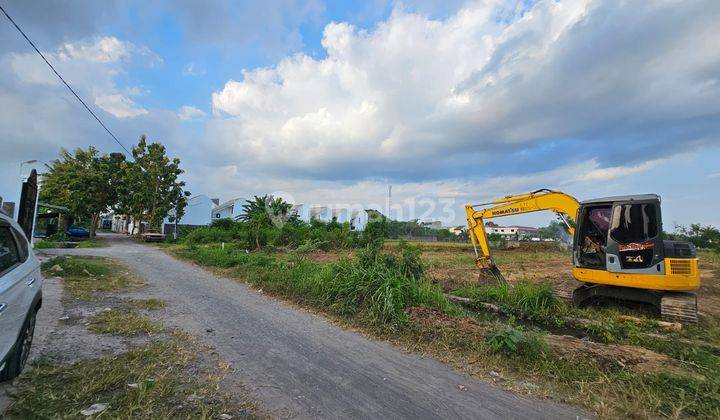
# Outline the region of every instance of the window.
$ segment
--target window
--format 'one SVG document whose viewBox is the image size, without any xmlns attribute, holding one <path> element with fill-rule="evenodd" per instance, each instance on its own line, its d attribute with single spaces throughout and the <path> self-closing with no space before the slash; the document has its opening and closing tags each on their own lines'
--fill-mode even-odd
<svg viewBox="0 0 720 420">
<path fill-rule="evenodd" d="M 610 236 L 616 241 L 621 244 L 639 243 L 647 241 L 656 237 L 658 233 L 658 229 L 657 212 L 654 204 L 624 204 L 615 206 L 613 210 L 611 230 Z"/>
<path fill-rule="evenodd" d="M 0 274 L 3 274 L 14 266 L 20 261 L 18 249 L 12 233 L 9 227 L 4 226 L 0 226 Z"/>
<path fill-rule="evenodd" d="M 25 262 L 29 256 L 28 244 L 24 237 L 18 230 L 10 228 L 13 233 L 15 238 L 15 242 L 18 246 L 18 253 L 20 262 Z"/>
</svg>

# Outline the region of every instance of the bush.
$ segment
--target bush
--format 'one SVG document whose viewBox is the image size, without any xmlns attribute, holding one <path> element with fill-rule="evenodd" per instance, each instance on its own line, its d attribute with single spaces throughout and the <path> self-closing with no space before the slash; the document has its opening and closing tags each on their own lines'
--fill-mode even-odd
<svg viewBox="0 0 720 420">
<path fill-rule="evenodd" d="M 485 338 L 492 352 L 497 353 L 512 354 L 516 353 L 521 342 L 524 338 L 523 333 L 519 330 L 513 327 L 509 327 L 494 331 Z"/>
<path fill-rule="evenodd" d="M 199 228 L 192 231 L 186 235 L 183 239 L 184 242 L 190 244 L 218 243 L 219 242 L 231 242 L 235 239 L 232 231 L 227 230 L 217 227 L 207 227 L 205 228 Z"/>
<path fill-rule="evenodd" d="M 423 267 L 419 257 L 419 251 L 403 245 L 401 255 L 384 254 L 379 252 L 378 247 L 370 245 L 358 253 L 358 257 L 353 260 L 344 260 L 336 264 L 332 281 L 324 286 L 324 298 L 334 310 L 344 314 L 361 313 L 367 317 L 371 324 L 394 326 L 406 322 L 405 308 L 423 305 L 444 309 L 447 304 L 440 288 L 431 284 L 423 277 Z"/>
<path fill-rule="evenodd" d="M 494 353 L 501 353 L 507 355 L 514 355 L 521 356 L 525 358 L 536 358 L 547 352 L 548 348 L 547 345 L 537 333 L 528 332 L 513 326 L 505 326 L 494 331 L 486 336 L 486 341 L 490 349 Z"/>
<path fill-rule="evenodd" d="M 221 219 L 214 219 L 211 224 L 211 227 L 218 228 L 224 230 L 233 230 L 236 226 L 239 223 L 229 218 L 223 218 Z"/>
<path fill-rule="evenodd" d="M 63 242 L 68 241 L 70 240 L 69 236 L 65 234 L 65 232 L 60 231 L 48 236 L 44 239 L 45 241 L 54 242 Z"/>
</svg>

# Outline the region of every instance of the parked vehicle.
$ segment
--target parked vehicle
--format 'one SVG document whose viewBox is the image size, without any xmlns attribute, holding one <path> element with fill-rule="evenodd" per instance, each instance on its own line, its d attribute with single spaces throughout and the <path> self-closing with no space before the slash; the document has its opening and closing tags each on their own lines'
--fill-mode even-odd
<svg viewBox="0 0 720 420">
<path fill-rule="evenodd" d="M 28 240 L 17 223 L 9 217 L 0 213 L 0 381 L 10 380 L 20 374 L 24 367 L 29 354 L 33 339 L 36 317 L 42 303 L 42 281 L 39 261 L 34 254 Z"/>
<path fill-rule="evenodd" d="M 71 237 L 80 238 L 89 238 L 90 234 L 89 230 L 85 228 L 81 227 L 79 227 L 71 226 L 66 229 L 66 234 Z"/>
</svg>

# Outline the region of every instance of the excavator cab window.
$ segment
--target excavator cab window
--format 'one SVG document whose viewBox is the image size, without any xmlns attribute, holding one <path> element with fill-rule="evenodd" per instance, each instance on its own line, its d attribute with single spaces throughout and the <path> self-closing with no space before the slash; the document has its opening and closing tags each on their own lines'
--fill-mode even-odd
<svg viewBox="0 0 720 420">
<path fill-rule="evenodd" d="M 650 203 L 648 204 L 625 204 L 616 206 L 614 210 L 613 215 L 611 235 L 614 240 L 621 244 L 641 243 L 652 239 L 657 236 L 657 222 L 655 205 Z"/>
<path fill-rule="evenodd" d="M 610 224 L 610 216 L 612 207 L 609 205 L 587 207 L 582 213 L 580 224 L 580 238 L 578 258 L 581 265 L 590 268 L 599 268 L 604 269 L 606 265 L 605 260 L 608 232 Z"/>
<path fill-rule="evenodd" d="M 654 263 L 653 253 L 660 252 L 655 250 L 659 229 L 658 210 L 654 203 L 617 204 L 613 209 L 610 237 L 617 245 L 621 267 L 627 269 L 646 268 Z"/>
</svg>

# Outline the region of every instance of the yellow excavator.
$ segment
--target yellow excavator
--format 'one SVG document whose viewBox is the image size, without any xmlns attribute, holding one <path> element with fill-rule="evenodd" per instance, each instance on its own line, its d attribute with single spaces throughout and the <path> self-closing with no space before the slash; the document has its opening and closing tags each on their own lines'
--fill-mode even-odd
<svg viewBox="0 0 720 420">
<path fill-rule="evenodd" d="M 663 319 L 691 323 L 697 322 L 697 296 L 691 292 L 700 286 L 697 252 L 690 242 L 662 240 L 660 197 L 653 194 L 609 197 L 580 202 L 570 195 L 557 191 L 542 189 L 530 193 L 508 196 L 485 203 L 465 206 L 470 239 L 475 250 L 476 264 L 484 273 L 499 281 L 506 282 L 493 259 L 486 234 L 485 225 L 487 219 L 544 211 L 553 211 L 565 222 L 568 232 L 572 237 L 573 277 L 583 284 L 567 296 L 578 306 L 588 303 L 591 299 L 601 297 L 647 303 L 657 307 Z"/>
</svg>

